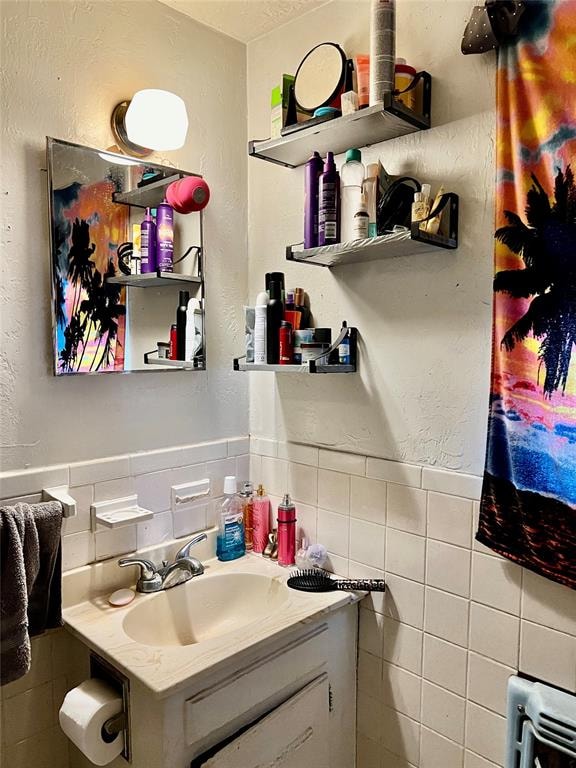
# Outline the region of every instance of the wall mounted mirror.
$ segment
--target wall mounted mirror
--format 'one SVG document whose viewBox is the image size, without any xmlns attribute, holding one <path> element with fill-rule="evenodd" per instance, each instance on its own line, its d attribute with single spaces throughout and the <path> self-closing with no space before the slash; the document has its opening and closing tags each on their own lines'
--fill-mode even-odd
<svg viewBox="0 0 576 768">
<path fill-rule="evenodd" d="M 170 184 L 180 179 L 199 175 L 137 159 L 48 138 L 47 143 L 51 245 L 54 367 L 55 375 L 171 370 L 201 370 L 205 368 L 204 291 L 204 257 L 202 235 L 202 213 L 174 214 L 172 270 L 139 273 L 138 235 L 148 207 L 155 210 L 163 201 Z M 185 359 L 164 359 L 182 292 L 186 291 L 190 300 Z"/>
</svg>

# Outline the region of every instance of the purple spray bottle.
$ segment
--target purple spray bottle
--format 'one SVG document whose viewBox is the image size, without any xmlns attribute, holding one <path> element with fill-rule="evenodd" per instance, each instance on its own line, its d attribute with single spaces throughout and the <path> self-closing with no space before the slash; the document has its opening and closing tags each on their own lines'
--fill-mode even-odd
<svg viewBox="0 0 576 768">
<path fill-rule="evenodd" d="M 319 178 L 319 211 L 318 246 L 334 244 L 340 242 L 340 178 L 334 162 L 334 156 L 333 152 L 328 152 L 324 165 L 324 171 Z"/>
<path fill-rule="evenodd" d="M 141 232 L 141 274 L 155 272 L 157 268 L 156 261 L 156 226 L 151 213 L 151 209 L 147 206 L 145 217 L 140 226 Z"/>
<path fill-rule="evenodd" d="M 318 152 L 314 152 L 313 156 L 308 160 L 305 166 L 305 193 L 304 216 L 304 248 L 306 249 L 318 246 L 318 241 L 319 185 L 319 178 L 323 170 L 323 162 L 321 157 Z"/>
<path fill-rule="evenodd" d="M 174 230 L 174 212 L 172 207 L 165 201 L 157 207 L 156 227 L 157 231 L 157 264 L 159 270 L 167 272 L 173 272 L 173 252 Z"/>
</svg>

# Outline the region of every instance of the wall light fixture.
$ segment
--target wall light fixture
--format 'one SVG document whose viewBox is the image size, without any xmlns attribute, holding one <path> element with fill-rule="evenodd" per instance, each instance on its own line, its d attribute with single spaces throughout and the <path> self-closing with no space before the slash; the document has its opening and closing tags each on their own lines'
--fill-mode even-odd
<svg viewBox="0 0 576 768">
<path fill-rule="evenodd" d="M 116 105 L 111 116 L 111 125 L 114 137 L 119 148 L 128 154 L 143 158 L 155 151 L 165 151 L 178 149 L 184 145 L 188 128 L 188 118 L 185 103 L 179 96 L 168 91 L 157 89 L 144 89 L 135 93 L 131 101 L 123 101 Z"/>
</svg>

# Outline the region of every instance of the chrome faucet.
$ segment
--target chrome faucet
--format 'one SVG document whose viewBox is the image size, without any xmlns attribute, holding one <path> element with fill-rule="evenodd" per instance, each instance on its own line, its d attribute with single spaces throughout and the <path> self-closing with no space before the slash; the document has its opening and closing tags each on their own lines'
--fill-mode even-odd
<svg viewBox="0 0 576 768">
<path fill-rule="evenodd" d="M 194 537 L 178 551 L 172 564 L 165 561 L 158 568 L 152 561 L 142 558 L 122 558 L 117 562 L 120 567 L 135 565 L 140 568 L 140 572 L 136 587 L 137 591 L 143 593 L 153 593 L 168 589 L 189 580 L 194 577 L 200 575 L 204 572 L 204 567 L 200 561 L 189 554 L 193 546 L 207 539 L 206 533 L 202 533 Z M 178 573 L 178 578 L 173 576 Z"/>
</svg>

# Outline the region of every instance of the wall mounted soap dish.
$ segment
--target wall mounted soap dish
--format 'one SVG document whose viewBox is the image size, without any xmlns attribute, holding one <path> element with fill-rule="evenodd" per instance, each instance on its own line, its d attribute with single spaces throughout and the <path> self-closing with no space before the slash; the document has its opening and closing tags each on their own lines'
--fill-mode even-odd
<svg viewBox="0 0 576 768">
<path fill-rule="evenodd" d="M 154 516 L 153 512 L 139 506 L 137 502 L 137 494 L 109 501 L 95 502 L 90 507 L 92 523 L 92 529 L 96 530 L 97 525 L 101 525 L 109 528 L 115 528 L 150 519 Z"/>
</svg>

